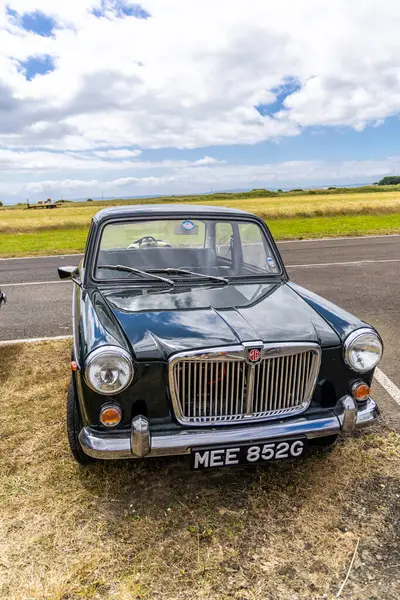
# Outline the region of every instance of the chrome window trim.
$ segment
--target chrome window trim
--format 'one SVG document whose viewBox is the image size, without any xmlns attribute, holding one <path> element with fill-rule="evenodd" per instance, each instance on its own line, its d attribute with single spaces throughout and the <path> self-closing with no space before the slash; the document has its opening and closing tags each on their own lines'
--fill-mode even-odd
<svg viewBox="0 0 400 600">
<path fill-rule="evenodd" d="M 288 342 L 275 344 L 258 342 L 246 342 L 239 345 L 180 352 L 169 358 L 168 365 L 168 375 L 169 387 L 174 415 L 178 422 L 183 425 L 200 427 L 205 426 L 216 426 L 242 422 L 246 423 L 271 420 L 282 416 L 294 416 L 306 411 L 311 402 L 320 368 L 322 353 L 319 344 L 312 342 Z M 291 408 L 281 408 L 271 411 L 254 413 L 249 410 L 254 402 L 254 398 L 246 399 L 248 415 L 235 416 L 222 416 L 217 419 L 211 417 L 206 421 L 199 419 L 194 421 L 192 417 L 186 417 L 183 412 L 176 388 L 175 365 L 183 359 L 188 359 L 201 362 L 205 361 L 222 362 L 240 361 L 246 363 L 249 367 L 250 381 L 248 386 L 251 394 L 254 389 L 255 365 L 261 363 L 263 359 L 273 358 L 296 355 L 308 351 L 312 351 L 315 357 L 312 363 L 309 379 L 304 395 L 304 400 L 301 405 Z M 259 363 L 251 363 L 248 359 L 247 353 L 249 348 L 257 348 L 261 350 L 261 357 Z"/>
<path fill-rule="evenodd" d="M 140 284 L 144 286 L 151 284 L 154 285 L 154 281 L 142 279 L 132 280 L 121 277 L 117 278 L 103 280 L 95 278 L 102 236 L 106 226 L 114 224 L 122 224 L 140 221 L 156 221 L 161 219 L 168 220 L 179 220 L 187 218 L 193 218 L 193 220 L 207 220 L 218 221 L 225 220 L 231 222 L 242 222 L 247 221 L 257 224 L 260 228 L 264 236 L 264 243 L 267 242 L 270 247 L 271 252 L 276 263 L 279 267 L 279 272 L 272 274 L 265 273 L 257 274 L 252 277 L 268 278 L 269 281 L 272 278 L 286 279 L 287 276 L 284 264 L 274 239 L 265 222 L 260 219 L 256 216 L 250 213 L 246 213 L 242 215 L 224 213 L 221 208 L 221 215 L 212 215 L 206 212 L 192 213 L 196 216 L 188 216 L 188 212 L 183 212 L 172 216 L 164 213 L 141 215 L 134 215 L 127 217 L 111 217 L 98 224 L 90 254 L 89 267 L 86 271 L 85 285 L 92 283 L 96 284 Z"/>
</svg>

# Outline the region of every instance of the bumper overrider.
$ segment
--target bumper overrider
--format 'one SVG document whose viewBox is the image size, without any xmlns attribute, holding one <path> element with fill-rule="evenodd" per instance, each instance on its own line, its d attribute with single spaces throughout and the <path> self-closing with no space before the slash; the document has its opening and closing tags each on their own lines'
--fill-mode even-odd
<svg viewBox="0 0 400 600">
<path fill-rule="evenodd" d="M 82 429 L 78 438 L 86 455 L 100 459 L 120 459 L 189 454 L 192 448 L 201 448 L 221 445 L 257 443 L 261 441 L 285 439 L 295 436 L 305 436 L 310 439 L 340 434 L 352 435 L 356 430 L 373 425 L 378 418 L 379 410 L 375 402 L 370 398 L 359 407 L 351 396 L 344 396 L 338 404 L 334 412 L 328 416 L 306 415 L 295 418 L 250 425 L 231 426 L 224 428 L 209 428 L 195 431 L 185 430 L 177 432 L 151 432 L 147 418 L 140 415 L 133 418 L 130 433 L 122 433 L 95 430 L 89 426 Z"/>
</svg>

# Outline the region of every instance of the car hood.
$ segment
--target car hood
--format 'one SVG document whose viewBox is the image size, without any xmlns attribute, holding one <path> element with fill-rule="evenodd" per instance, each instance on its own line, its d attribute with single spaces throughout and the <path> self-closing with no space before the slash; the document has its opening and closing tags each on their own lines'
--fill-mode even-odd
<svg viewBox="0 0 400 600">
<path fill-rule="evenodd" d="M 170 291 L 140 290 L 133 288 L 121 290 L 102 290 L 102 297 L 106 305 L 118 322 L 137 360 L 165 360 L 177 352 L 252 342 L 276 343 L 283 342 L 317 342 L 323 347 L 340 345 L 340 339 L 326 321 L 293 290 L 286 283 L 255 284 L 230 285 L 223 287 L 196 287 Z"/>
</svg>

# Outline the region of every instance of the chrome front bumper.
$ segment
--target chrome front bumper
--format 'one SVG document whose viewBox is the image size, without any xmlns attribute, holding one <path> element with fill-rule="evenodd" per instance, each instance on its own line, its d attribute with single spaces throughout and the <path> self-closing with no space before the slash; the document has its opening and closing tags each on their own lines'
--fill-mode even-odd
<svg viewBox="0 0 400 600">
<path fill-rule="evenodd" d="M 335 414 L 325 417 L 306 416 L 299 418 L 271 421 L 249 426 L 244 425 L 221 428 L 209 428 L 195 431 L 185 430 L 170 433 L 160 432 L 150 432 L 148 419 L 140 415 L 133 419 L 130 434 L 114 432 L 101 432 L 85 426 L 81 431 L 79 437 L 82 448 L 87 455 L 101 459 L 120 459 L 189 454 L 192 448 L 197 448 L 221 445 L 228 446 L 232 444 L 249 444 L 272 439 L 286 438 L 304 435 L 309 439 L 339 434 L 351 435 L 355 430 L 372 425 L 376 422 L 379 412 L 376 404 L 371 398 L 358 409 L 355 401 L 348 395 L 341 399 Z"/>
</svg>

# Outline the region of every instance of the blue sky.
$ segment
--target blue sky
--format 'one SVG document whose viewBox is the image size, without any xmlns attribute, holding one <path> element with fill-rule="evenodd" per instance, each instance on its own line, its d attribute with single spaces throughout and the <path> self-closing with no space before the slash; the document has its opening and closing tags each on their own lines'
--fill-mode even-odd
<svg viewBox="0 0 400 600">
<path fill-rule="evenodd" d="M 33 12 L 25 0 L 11 0 L 0 8 L 0 61 L 3 66 L 0 94 L 0 199 L 8 203 L 51 196 L 69 198 L 203 192 L 215 189 L 298 187 L 372 182 L 387 174 L 400 174 L 400 154 L 397 141 L 400 131 L 400 50 L 397 27 L 400 17 L 400 4 L 387 0 L 378 7 L 372 2 L 362 6 L 343 0 L 323 5 L 317 0 L 282 0 L 278 3 L 255 0 L 244 11 L 242 2 L 201 0 L 144 0 L 140 3 L 125 0 L 69 0 L 68 4 L 36 0 Z"/>
<path fill-rule="evenodd" d="M 148 158 L 156 159 L 175 158 L 200 158 L 206 154 L 211 154 L 219 160 L 226 160 L 234 164 L 245 162 L 250 162 L 254 164 L 262 164 L 266 161 L 273 163 L 284 161 L 305 160 L 313 160 L 317 159 L 337 161 L 344 160 L 360 160 L 379 159 L 400 155 L 400 117 L 393 117 L 388 119 L 380 126 L 368 126 L 361 132 L 342 127 L 319 127 L 306 129 L 299 136 L 282 138 L 278 141 L 267 141 L 252 145 L 244 144 L 224 145 L 213 147 L 205 147 L 187 151 L 183 151 L 172 148 L 164 148 L 148 152 Z"/>
<path fill-rule="evenodd" d="M 276 96 L 274 100 L 266 103 L 261 103 L 255 107 L 262 116 L 267 115 L 273 115 L 278 112 L 285 109 L 285 100 L 292 94 L 300 90 L 301 88 L 301 83 L 294 78 L 289 77 L 279 86 L 270 90 Z"/>
<path fill-rule="evenodd" d="M 24 61 L 20 61 L 20 66 L 25 75 L 26 80 L 30 81 L 37 76 L 44 75 L 54 70 L 55 66 L 53 58 L 51 56 L 43 54 L 39 56 L 32 56 L 28 58 Z"/>
<path fill-rule="evenodd" d="M 21 16 L 21 27 L 27 31 L 33 32 L 39 35 L 46 36 L 51 36 L 56 26 L 56 21 L 50 16 L 46 15 L 39 11 L 33 11 L 35 12 L 23 13 Z"/>
<path fill-rule="evenodd" d="M 9 18 L 9 22 L 19 25 L 23 30 L 37 34 L 45 37 L 49 37 L 53 35 L 53 32 L 57 24 L 55 19 L 51 16 L 36 10 L 29 12 L 22 12 L 20 13 L 15 10 L 8 4 L 6 7 L 6 14 Z"/>
<path fill-rule="evenodd" d="M 98 7 L 93 8 L 92 13 L 97 17 L 105 17 L 108 11 L 113 10 L 115 15 L 120 18 L 131 17 L 135 17 L 141 19 L 146 19 L 150 17 L 150 13 L 143 8 L 140 4 L 132 3 L 124 3 L 117 0 L 103 0 Z"/>
</svg>

